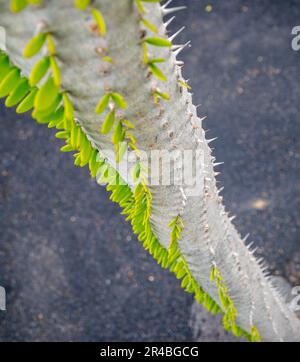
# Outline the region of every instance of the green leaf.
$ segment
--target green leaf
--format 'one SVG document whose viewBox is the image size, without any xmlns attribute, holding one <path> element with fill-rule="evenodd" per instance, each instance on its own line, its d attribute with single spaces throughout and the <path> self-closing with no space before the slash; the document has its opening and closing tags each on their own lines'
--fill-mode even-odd
<svg viewBox="0 0 300 362">
<path fill-rule="evenodd" d="M 144 18 L 142 18 L 141 21 L 145 26 L 153 32 L 157 34 L 158 33 L 158 29 L 152 24 Z"/>
<path fill-rule="evenodd" d="M 186 268 L 181 266 L 179 270 L 177 271 L 177 275 L 176 275 L 178 279 L 180 279 L 184 276 L 186 275 Z"/>
<path fill-rule="evenodd" d="M 68 121 L 72 121 L 74 118 L 74 109 L 73 105 L 66 92 L 64 92 L 63 95 L 63 100 L 65 111 L 65 116 Z"/>
<path fill-rule="evenodd" d="M 87 164 L 89 160 L 91 152 L 92 152 L 92 148 L 90 143 L 86 136 L 84 136 L 80 145 L 81 155 L 81 157 L 82 161 L 81 166 L 83 166 Z"/>
<path fill-rule="evenodd" d="M 57 97 L 59 92 L 59 88 L 58 87 L 55 83 L 53 78 L 49 77 L 47 81 L 42 85 L 38 92 L 36 96 L 34 105 L 37 110 L 40 111 L 46 110 L 48 108 L 54 103 Z"/>
<path fill-rule="evenodd" d="M 215 278 L 215 269 L 213 266 L 210 273 L 210 281 L 213 282 L 214 282 Z"/>
<path fill-rule="evenodd" d="M 154 93 L 158 96 L 165 100 L 170 100 L 170 98 L 169 94 L 162 92 L 158 90 L 157 89 Z"/>
<path fill-rule="evenodd" d="M 183 279 L 181 285 L 182 288 L 185 289 L 189 283 L 190 281 L 190 277 L 188 273 Z"/>
<path fill-rule="evenodd" d="M 30 88 L 28 81 L 25 77 L 24 79 L 21 80 L 11 92 L 9 96 L 6 100 L 5 102 L 5 106 L 8 107 L 12 107 L 19 103 L 26 95 L 28 92 Z"/>
<path fill-rule="evenodd" d="M 56 60 L 54 56 L 51 56 L 50 59 L 51 68 L 54 81 L 57 86 L 59 86 L 61 81 L 60 70 Z"/>
<path fill-rule="evenodd" d="M 39 83 L 42 78 L 44 77 L 48 70 L 50 65 L 50 62 L 49 57 L 45 57 L 37 62 L 32 69 L 29 79 L 30 85 L 33 86 Z"/>
<path fill-rule="evenodd" d="M 56 111 L 61 102 L 62 98 L 62 97 L 59 93 L 53 102 L 48 108 L 41 110 L 39 110 L 35 108 L 32 114 L 32 117 L 35 119 L 39 120 L 45 118 L 49 119 L 49 116 L 53 117 L 53 115 Z"/>
<path fill-rule="evenodd" d="M 113 64 L 114 62 L 112 58 L 108 56 L 104 56 L 103 58 L 102 56 L 102 60 L 108 63 Z"/>
<path fill-rule="evenodd" d="M 39 33 L 39 34 L 32 38 L 28 43 L 25 48 L 23 52 L 23 54 L 25 58 L 29 58 L 35 55 L 39 52 L 41 48 L 44 44 L 47 36 L 46 35 L 45 33 Z"/>
<path fill-rule="evenodd" d="M 106 93 L 101 99 L 98 104 L 96 108 L 96 113 L 99 114 L 103 112 L 107 107 L 110 99 L 110 93 Z"/>
<path fill-rule="evenodd" d="M 74 122 L 72 127 L 71 130 L 70 135 L 71 135 L 70 139 L 70 143 L 75 146 L 79 146 L 79 143 L 77 138 L 78 136 L 79 126 Z"/>
<path fill-rule="evenodd" d="M 101 129 L 101 133 L 104 134 L 108 134 L 112 128 L 115 120 L 115 112 L 113 109 L 106 117 Z"/>
<path fill-rule="evenodd" d="M 219 288 L 218 290 L 218 294 L 220 301 L 222 305 L 225 309 L 228 308 L 228 300 L 227 296 L 224 292 L 223 289 Z"/>
<path fill-rule="evenodd" d="M 177 222 L 177 217 L 176 217 L 173 219 L 172 220 L 168 225 L 168 227 L 170 227 L 174 226 Z"/>
<path fill-rule="evenodd" d="M 140 164 L 139 162 L 132 168 L 131 173 L 133 181 L 134 182 L 135 182 L 139 179 L 141 170 Z M 139 189 L 136 188 L 138 193 L 138 191 Z"/>
<path fill-rule="evenodd" d="M 51 120 L 48 125 L 48 128 L 51 128 L 56 126 L 61 122 L 63 121 L 64 115 L 64 108 L 65 107 L 61 106 L 52 114 L 51 119 Z"/>
<path fill-rule="evenodd" d="M 15 87 L 16 83 L 20 80 L 20 72 L 17 68 L 13 68 L 4 78 L 0 84 L 0 98 L 7 96 L 11 90 Z"/>
<path fill-rule="evenodd" d="M 116 162 L 120 162 L 123 158 L 128 148 L 128 146 L 126 142 L 122 142 L 118 144 L 117 143 L 116 149 L 117 153 L 116 158 Z"/>
<path fill-rule="evenodd" d="M 261 342 L 261 338 L 260 334 L 258 330 L 255 326 L 252 325 L 251 328 L 251 341 L 256 342 Z"/>
<path fill-rule="evenodd" d="M 124 137 L 123 127 L 121 121 L 119 121 L 115 127 L 114 130 L 112 137 L 112 141 L 114 144 L 118 144 L 118 143 L 123 141 Z"/>
<path fill-rule="evenodd" d="M 63 152 L 71 152 L 76 150 L 74 147 L 68 144 L 62 147 L 61 148 L 60 150 Z"/>
<path fill-rule="evenodd" d="M 28 3 L 34 5 L 36 5 L 41 4 L 42 0 L 27 0 Z"/>
<path fill-rule="evenodd" d="M 167 78 L 162 72 L 155 64 L 150 63 L 148 64 L 149 68 L 154 75 L 160 80 L 163 81 L 167 81 Z"/>
<path fill-rule="evenodd" d="M 75 158 L 74 165 L 76 166 L 80 166 L 81 160 L 81 158 L 80 153 L 77 153 L 73 155 Z"/>
<path fill-rule="evenodd" d="M 166 59 L 162 58 L 153 58 L 155 59 L 150 59 L 148 60 L 148 64 L 159 63 L 166 62 Z"/>
<path fill-rule="evenodd" d="M 16 110 L 16 111 L 18 114 L 27 112 L 28 111 L 32 109 L 34 105 L 34 100 L 38 90 L 37 88 L 33 88 L 30 93 L 26 97 L 18 106 Z"/>
<path fill-rule="evenodd" d="M 22 11 L 27 5 L 27 1 L 25 0 L 11 0 L 10 3 L 10 8 L 11 12 L 16 13 Z"/>
<path fill-rule="evenodd" d="M 135 2 L 137 6 L 137 7 L 141 14 L 145 14 L 145 10 L 141 2 L 141 0 L 135 0 Z"/>
<path fill-rule="evenodd" d="M 121 120 L 122 124 L 126 126 L 130 129 L 134 129 L 135 127 L 130 121 L 124 118 L 122 119 Z"/>
<path fill-rule="evenodd" d="M 179 79 L 178 82 L 180 84 L 190 90 L 192 89 L 187 83 Z"/>
<path fill-rule="evenodd" d="M 96 161 L 97 154 L 97 150 L 95 149 L 93 149 L 91 156 L 89 160 L 89 166 L 91 177 L 94 178 L 96 177 L 98 167 L 96 166 L 98 165 Z"/>
<path fill-rule="evenodd" d="M 106 35 L 106 24 L 103 16 L 101 12 L 98 10 L 94 8 L 91 11 L 94 18 L 98 27 L 98 29 L 101 35 Z"/>
<path fill-rule="evenodd" d="M 126 109 L 127 108 L 127 104 L 122 96 L 118 93 L 111 93 L 111 97 L 114 102 L 118 107 L 122 109 Z"/>
<path fill-rule="evenodd" d="M 47 34 L 48 50 L 49 55 L 54 56 L 56 53 L 56 49 L 53 37 L 49 34 Z"/>
<path fill-rule="evenodd" d="M 158 37 L 149 37 L 144 40 L 145 42 L 151 45 L 161 47 L 168 47 L 172 46 L 172 42 L 167 39 L 162 38 Z"/>
<path fill-rule="evenodd" d="M 97 181 L 99 184 L 103 184 L 107 183 L 108 174 L 109 170 L 108 166 L 105 162 L 105 164 L 101 165 L 99 169 L 98 168 Z"/>
<path fill-rule="evenodd" d="M 86 9 L 90 4 L 90 0 L 75 0 L 75 7 L 80 10 L 86 10 Z"/>
<path fill-rule="evenodd" d="M 0 82 L 2 78 L 6 76 L 11 69 L 11 68 L 8 57 L 5 55 L 1 55 L 0 58 Z"/>
<path fill-rule="evenodd" d="M 59 131 L 61 132 L 57 132 L 55 135 L 56 138 L 61 139 L 67 139 L 70 135 L 70 133 L 66 131 Z"/>
</svg>

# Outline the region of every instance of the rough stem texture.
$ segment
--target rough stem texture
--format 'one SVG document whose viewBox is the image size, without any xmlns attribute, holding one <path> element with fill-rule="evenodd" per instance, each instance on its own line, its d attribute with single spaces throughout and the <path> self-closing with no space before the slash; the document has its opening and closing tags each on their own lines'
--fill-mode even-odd
<svg viewBox="0 0 300 362">
<path fill-rule="evenodd" d="M 0 0 L 0 25 L 5 27 L 7 34 L 7 52 L 14 64 L 20 68 L 25 76 L 29 76 L 32 66 L 46 54 L 42 53 L 28 60 L 23 59 L 22 54 L 23 48 L 41 26 L 54 34 L 57 45 L 57 55 L 62 77 L 62 88 L 68 90 L 75 109 L 75 116 L 91 143 L 105 156 L 104 150 L 113 149 L 109 136 L 104 136 L 99 132 L 102 121 L 95 113 L 95 107 L 106 89 L 112 89 L 124 96 L 129 106 L 125 116 L 136 124 L 135 134 L 139 149 L 148 151 L 152 149 L 174 150 L 199 149 L 204 156 L 204 167 L 201 171 L 203 189 L 200 196 L 189 196 L 187 188 L 174 185 L 168 186 L 149 186 L 153 197 L 152 206 L 151 225 L 162 246 L 168 249 L 170 241 L 169 222 L 180 213 L 185 225 L 179 247 L 193 276 L 206 293 L 219 303 L 218 289 L 210 280 L 210 274 L 214 262 L 217 266 L 237 310 L 237 324 L 247 332 L 255 325 L 264 341 L 300 341 L 300 323 L 283 299 L 244 242 L 227 215 L 217 188 L 214 173 L 214 160 L 190 93 L 187 89 L 178 85 L 178 78 L 182 79 L 180 67 L 176 63 L 176 54 L 169 48 L 149 48 L 155 57 L 163 57 L 168 60 L 160 66 L 168 80 L 163 86 L 153 77 L 146 77 L 147 71 L 143 62 L 143 55 L 140 38 L 141 25 L 138 20 L 138 13 L 132 0 L 96 0 L 93 5 L 101 10 L 106 20 L 108 29 L 107 37 L 103 39 L 90 32 L 91 17 L 89 13 L 79 11 L 74 8 L 71 0 L 64 1 L 58 0 L 45 1 L 42 6 L 35 8 L 28 8 L 17 14 L 11 14 L 9 10 L 9 2 Z M 144 7 L 149 10 L 146 18 L 158 28 L 161 37 L 166 37 L 166 28 L 163 22 L 162 9 L 159 4 L 148 3 Z M 169 102 L 162 101 L 158 106 L 154 104 L 151 89 L 157 84 L 172 96 Z M 109 56 L 115 61 L 112 70 L 99 56 L 95 49 L 106 46 L 109 50 Z M 116 164 L 113 159 L 109 159 L 112 165 Z"/>
</svg>

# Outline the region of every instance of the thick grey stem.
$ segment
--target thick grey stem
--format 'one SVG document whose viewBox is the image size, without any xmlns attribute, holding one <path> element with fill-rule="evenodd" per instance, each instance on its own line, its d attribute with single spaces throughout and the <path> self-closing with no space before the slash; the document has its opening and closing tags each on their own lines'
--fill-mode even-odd
<svg viewBox="0 0 300 362">
<path fill-rule="evenodd" d="M 198 196 L 190 196 L 188 186 L 150 186 L 153 197 L 151 223 L 154 231 L 160 242 L 165 248 L 169 248 L 170 221 L 180 213 L 184 221 L 185 225 L 179 245 L 181 251 L 193 276 L 206 292 L 219 302 L 217 287 L 209 279 L 213 262 L 217 265 L 225 284 L 237 310 L 237 324 L 249 333 L 252 324 L 257 327 L 264 341 L 300 341 L 300 323 L 273 286 L 229 219 L 217 190 L 214 174 L 214 160 L 190 94 L 186 88 L 178 85 L 178 78 L 182 80 L 181 71 L 177 63 L 175 53 L 168 49 L 148 48 L 155 58 L 162 56 L 168 60 L 160 67 L 169 80 L 164 84 L 152 77 L 147 77 L 147 70 L 143 64 L 138 15 L 132 0 L 96 0 L 95 4 L 104 14 L 108 27 L 108 35 L 106 39 L 101 39 L 90 31 L 91 17 L 86 13 L 75 10 L 72 6 L 73 1 L 45 0 L 45 5 L 34 10 L 28 9 L 17 15 L 9 14 L 7 1 L 0 1 L 0 24 L 7 29 L 7 51 L 13 61 L 28 75 L 33 65 L 42 55 L 25 61 L 22 56 L 22 49 L 34 34 L 38 25 L 44 23 L 55 36 L 62 75 L 62 87 L 70 92 L 76 111 L 76 117 L 93 144 L 105 154 L 105 150 L 113 148 L 109 137 L 103 136 L 100 131 L 103 118 L 95 115 L 95 108 L 106 87 L 123 94 L 129 106 L 125 116 L 137 125 L 134 131 L 140 150 L 199 150 L 204 158 L 204 165 L 201 169 L 198 182 L 202 186 Z M 162 20 L 162 8 L 157 4 L 150 3 L 146 7 L 149 11 L 146 18 L 160 30 L 160 35 L 165 37 L 166 29 Z M 172 96 L 169 102 L 162 101 L 158 107 L 154 104 L 151 90 L 157 85 Z M 99 46 L 107 48 L 114 63 L 113 67 L 101 60 L 96 50 Z M 115 163 L 111 157 L 110 162 Z"/>
</svg>

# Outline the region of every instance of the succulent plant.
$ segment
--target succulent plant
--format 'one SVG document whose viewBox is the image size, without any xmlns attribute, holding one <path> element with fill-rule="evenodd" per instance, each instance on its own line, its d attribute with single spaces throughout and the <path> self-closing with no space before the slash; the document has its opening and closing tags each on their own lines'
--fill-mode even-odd
<svg viewBox="0 0 300 362">
<path fill-rule="evenodd" d="M 5 29 L 7 41 L 0 54 L 0 97 L 6 97 L 5 106 L 16 107 L 16 113 L 32 112 L 32 116 L 37 122 L 57 129 L 57 138 L 66 140 L 61 152 L 74 152 L 74 165 L 80 167 L 89 166 L 91 176 L 107 186 L 112 201 L 118 203 L 139 240 L 163 268 L 167 268 L 178 277 L 184 290 L 194 295 L 195 299 L 213 314 L 222 313 L 224 328 L 251 341 L 300 341 L 300 322 L 274 285 L 265 267 L 254 255 L 254 251 L 239 234 L 225 210 L 215 178 L 216 163 L 202 126 L 203 119 L 197 116 L 197 108 L 193 105 L 190 87 L 182 75 L 179 54 L 188 44 L 175 44 L 174 40 L 181 29 L 172 36 L 167 36 L 167 28 L 173 17 L 164 22 L 164 17 L 182 9 L 168 7 L 171 1 L 161 5 L 159 0 L 10 0 L 0 0 L 0 25 Z M 198 194 L 191 194 L 189 186 L 172 182 L 167 185 L 153 185 L 146 180 L 151 167 L 143 163 L 142 153 L 151 150 L 191 150 L 195 163 L 197 150 L 202 156 L 201 170 L 197 175 Z M 137 155 L 129 175 L 118 166 L 128 150 Z"/>
</svg>

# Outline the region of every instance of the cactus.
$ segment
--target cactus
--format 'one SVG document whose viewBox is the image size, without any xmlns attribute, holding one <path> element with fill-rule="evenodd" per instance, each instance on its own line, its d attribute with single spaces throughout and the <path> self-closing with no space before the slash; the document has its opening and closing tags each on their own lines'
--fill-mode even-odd
<svg viewBox="0 0 300 362">
<path fill-rule="evenodd" d="M 6 97 L 6 107 L 16 106 L 16 113 L 32 112 L 32 116 L 38 123 L 57 128 L 57 138 L 66 140 L 61 152 L 74 152 L 74 165 L 82 167 L 88 165 L 91 176 L 101 184 L 105 183 L 112 201 L 118 203 L 139 239 L 161 266 L 175 273 L 185 291 L 192 293 L 197 301 L 214 314 L 222 312 L 224 328 L 251 341 L 300 341 L 300 323 L 276 288 L 261 261 L 257 261 L 251 248 L 236 230 L 222 203 L 221 191 L 216 187 L 215 172 L 216 163 L 202 127 L 202 119 L 197 116 L 197 109 L 193 104 L 190 89 L 181 72 L 182 63 L 177 57 L 188 44 L 174 44 L 177 33 L 167 36 L 167 26 L 173 18 L 164 23 L 163 17 L 181 9 L 168 7 L 171 1 L 161 5 L 159 0 L 43 0 L 0 0 L 0 24 L 6 31 L 7 43 L 0 53 L 0 97 Z M 147 175 L 152 166 L 145 167 L 141 150 L 154 150 L 199 150 L 203 156 L 203 168 L 197 176 L 201 189 L 199 195 L 190 195 L 188 186 L 175 184 L 154 186 L 147 182 Z M 130 175 L 122 172 L 118 165 L 130 149 L 136 156 Z"/>
</svg>

